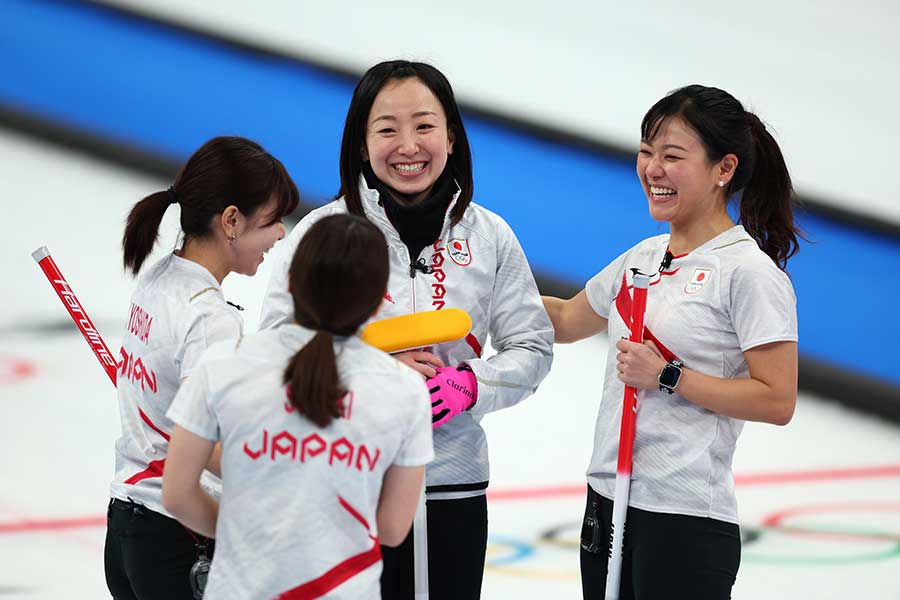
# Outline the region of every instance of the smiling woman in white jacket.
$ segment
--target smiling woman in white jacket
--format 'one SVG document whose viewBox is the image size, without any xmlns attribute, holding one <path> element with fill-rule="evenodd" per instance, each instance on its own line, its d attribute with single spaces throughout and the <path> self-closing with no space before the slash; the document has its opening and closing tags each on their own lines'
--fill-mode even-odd
<svg viewBox="0 0 900 600">
<path fill-rule="evenodd" d="M 117 391 L 122 433 L 115 445 L 115 474 L 111 485 L 104 558 L 107 587 L 116 600 L 194 599 L 192 567 L 212 552 L 211 542 L 177 522 L 162 504 L 162 478 L 167 462 L 173 422 L 165 415 L 181 384 L 192 377 L 201 356 L 211 344 L 241 337 L 243 324 L 237 308 L 226 301 L 220 284 L 232 272 L 254 276 L 267 251 L 285 234 L 281 219 L 298 205 L 299 192 L 282 164 L 256 143 L 240 137 L 217 137 L 202 145 L 186 162 L 170 188 L 148 195 L 131 209 L 123 238 L 123 258 L 125 267 L 140 277 L 130 301 L 128 325 L 121 344 Z M 160 222 L 168 210 L 178 204 L 183 238 L 182 247 L 151 265 L 145 264 L 156 241 Z M 215 496 L 219 492 L 219 451 L 214 451 L 202 481 Z"/>
<path fill-rule="evenodd" d="M 544 298 L 560 343 L 572 342 L 607 330 L 610 343 L 591 459 L 587 474 L 588 486 L 581 544 L 583 598 L 605 597 L 613 507 L 616 498 L 617 456 L 625 385 L 640 390 L 621 572 L 620 598 L 681 598 L 728 599 L 738 571 L 742 549 L 731 461 L 745 420 L 785 425 L 793 416 L 797 395 L 797 308 L 793 286 L 784 269 L 798 247 L 798 231 L 793 222 L 793 195 L 789 171 L 777 142 L 757 116 L 724 90 L 693 84 L 670 93 L 648 109 L 642 124 L 636 169 L 652 219 L 668 223 L 669 233 L 642 240 L 604 268 L 573 299 Z M 642 345 L 628 340 L 635 271 L 650 275 Z M 741 224 L 736 224 L 727 208 L 732 198 L 737 205 Z"/>
<path fill-rule="evenodd" d="M 388 288 L 380 318 L 453 307 L 467 310 L 473 319 L 472 332 L 464 339 L 396 357 L 427 377 L 433 403 L 435 460 L 427 467 L 429 574 L 431 598 L 479 598 L 485 557 L 487 533 L 486 490 L 489 478 L 487 439 L 479 421 L 484 414 L 514 405 L 533 393 L 551 367 L 553 331 L 523 252 L 510 227 L 499 216 L 472 202 L 473 188 L 471 155 L 464 127 L 449 82 L 437 69 L 422 63 L 391 61 L 372 66 L 356 87 L 347 116 L 341 151 L 341 189 L 336 200 L 306 215 L 276 252 L 273 273 L 262 312 L 261 327 L 275 327 L 290 320 L 292 311 L 287 279 L 289 257 L 312 224 L 326 216 L 346 212 L 366 217 L 382 231 L 387 241 L 390 265 Z M 398 549 L 384 549 L 383 598 L 413 598 L 411 535 Z M 486 359 L 481 356 L 489 336 L 496 354 Z"/>
</svg>

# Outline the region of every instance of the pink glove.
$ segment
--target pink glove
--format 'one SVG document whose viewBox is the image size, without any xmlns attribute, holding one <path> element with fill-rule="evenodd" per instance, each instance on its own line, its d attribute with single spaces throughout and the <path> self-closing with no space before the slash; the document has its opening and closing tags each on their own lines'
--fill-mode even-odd
<svg viewBox="0 0 900 600">
<path fill-rule="evenodd" d="M 450 421 L 462 412 L 467 410 L 475 404 L 477 397 L 477 380 L 469 364 L 462 363 L 455 367 L 442 367 L 436 369 L 436 375 L 426 380 L 432 400 L 432 412 L 433 430 Z"/>
</svg>

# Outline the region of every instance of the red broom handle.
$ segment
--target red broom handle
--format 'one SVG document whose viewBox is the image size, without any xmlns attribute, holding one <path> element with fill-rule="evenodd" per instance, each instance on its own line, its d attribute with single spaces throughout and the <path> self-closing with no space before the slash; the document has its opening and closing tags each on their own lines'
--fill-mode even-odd
<svg viewBox="0 0 900 600">
<path fill-rule="evenodd" d="M 46 246 L 42 246 L 31 254 L 40 267 L 92 350 L 115 387 L 117 379 L 117 362 L 67 281 L 58 268 Z"/>
<path fill-rule="evenodd" d="M 623 412 L 620 434 L 620 443 L 617 468 L 620 472 L 626 470 L 630 473 L 633 456 L 633 442 L 635 438 L 637 389 L 631 386 L 625 386 Z M 636 274 L 631 311 L 630 341 L 637 343 L 643 343 L 644 319 L 648 292 L 646 276 Z"/>
</svg>

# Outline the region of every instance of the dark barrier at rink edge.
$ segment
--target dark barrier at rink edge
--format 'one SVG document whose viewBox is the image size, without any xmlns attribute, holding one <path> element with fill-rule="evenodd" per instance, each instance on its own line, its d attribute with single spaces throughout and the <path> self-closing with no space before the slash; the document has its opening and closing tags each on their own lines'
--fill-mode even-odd
<svg viewBox="0 0 900 600">
<path fill-rule="evenodd" d="M 59 145 L 73 151 L 140 174 L 159 177 L 162 183 L 171 181 L 180 166 L 179 161 L 151 153 L 79 130 L 59 125 L 19 111 L 14 111 L 0 105 L 0 126 L 15 132 L 22 133 Z M 857 409 L 883 417 L 900 424 L 900 389 L 888 383 L 846 371 L 827 363 L 801 356 L 799 366 L 799 387 L 803 390 Z M 545 274 L 535 273 L 540 293 L 569 298 L 580 290 L 580 286 Z M 302 202 L 292 220 L 295 222 L 316 206 L 308 202 Z"/>
<path fill-rule="evenodd" d="M 312 61 L 90 2 L 7 0 L 0 2 L 0 21 L 16 23 L 0 40 L 8 71 L 0 81 L 0 104 L 156 154 L 182 159 L 207 138 L 224 133 L 239 133 L 258 140 L 282 159 L 310 200 L 325 200 L 336 190 L 338 148 L 346 107 L 357 75 Z M 537 273 L 581 284 L 633 242 L 665 230 L 647 218 L 644 195 L 634 175 L 633 156 L 601 143 L 466 106 L 465 116 L 477 156 L 478 200 L 501 214 L 513 226 Z M 900 227 L 895 223 L 847 223 L 841 215 L 824 216 L 821 204 L 810 203 L 796 218 L 812 235 L 789 267 L 800 301 L 800 349 L 804 356 L 887 382 L 900 390 L 900 373 L 884 345 L 899 335 L 897 322 L 881 318 L 894 312 L 894 297 L 900 296 L 900 280 L 885 276 L 885 265 L 900 264 Z M 859 282 L 873 282 L 879 293 L 865 293 Z M 214 85 L 217 101 L 210 104 L 210 85 Z M 831 327 L 835 315 L 840 315 L 842 327 Z M 54 43 L 34 44 L 34 39 L 49 39 Z M 862 336 L 875 343 L 858 343 Z"/>
<path fill-rule="evenodd" d="M 151 23 L 172 30 L 207 39 L 249 54 L 301 63 L 344 79 L 354 85 L 363 73 L 326 63 L 322 60 L 304 56 L 297 56 L 272 48 L 263 47 L 257 42 L 248 42 L 231 35 L 225 35 L 197 24 L 183 23 L 146 12 L 136 7 L 126 7 L 99 0 L 56 0 L 61 3 L 79 4 L 139 22 Z M 634 158 L 634 151 L 586 137 L 545 126 L 459 101 L 460 110 L 468 117 L 475 117 L 503 126 L 528 133 L 545 141 L 555 142 L 612 158 L 618 158 L 631 162 Z M 866 214 L 843 208 L 832 203 L 803 198 L 802 203 L 809 213 L 847 225 L 894 238 L 900 238 L 900 225 Z"/>
</svg>

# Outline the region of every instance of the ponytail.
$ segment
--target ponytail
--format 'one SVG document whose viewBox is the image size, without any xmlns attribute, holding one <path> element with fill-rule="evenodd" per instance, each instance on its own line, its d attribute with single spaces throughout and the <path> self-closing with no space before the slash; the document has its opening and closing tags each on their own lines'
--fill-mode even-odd
<svg viewBox="0 0 900 600">
<path fill-rule="evenodd" d="M 791 179 L 782 153 L 777 143 L 761 121 L 755 114 L 747 112 L 754 149 L 754 166 L 741 196 L 740 207 L 741 222 L 749 234 L 757 241 L 761 248 L 783 271 L 788 259 L 798 251 L 798 229 L 794 223 L 793 213 L 794 197 Z"/>
<path fill-rule="evenodd" d="M 160 224 L 167 209 L 170 204 L 173 194 L 171 190 L 153 193 L 134 205 L 128 215 L 122 242 L 124 268 L 136 275 L 153 248 L 157 240 Z"/>
<path fill-rule="evenodd" d="M 325 217 L 313 224 L 300 241 L 289 267 L 289 286 L 294 306 L 294 320 L 302 327 L 316 331 L 314 337 L 291 358 L 284 371 L 282 381 L 289 386 L 288 395 L 293 406 L 319 427 L 325 427 L 344 413 L 341 399 L 347 391 L 340 381 L 334 349 L 335 338 L 352 337 L 377 310 L 385 294 L 389 272 L 387 244 L 383 235 L 376 226 L 363 217 L 342 214 Z"/>
<path fill-rule="evenodd" d="M 304 347 L 291 358 L 283 374 L 283 382 L 289 386 L 288 396 L 292 405 L 319 427 L 327 427 L 334 418 L 339 418 L 342 413 L 341 397 L 346 393 L 340 383 L 333 346 L 334 338 L 332 333 L 320 330 Z"/>
</svg>

